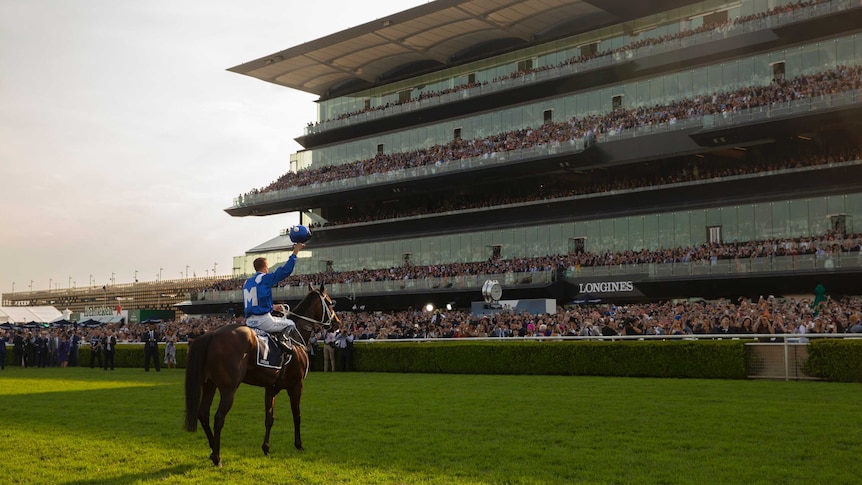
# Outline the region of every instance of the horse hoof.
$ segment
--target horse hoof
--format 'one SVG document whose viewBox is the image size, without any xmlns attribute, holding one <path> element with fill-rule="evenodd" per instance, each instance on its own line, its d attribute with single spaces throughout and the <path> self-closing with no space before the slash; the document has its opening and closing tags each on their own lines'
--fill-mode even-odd
<svg viewBox="0 0 862 485">
<path fill-rule="evenodd" d="M 300 451 L 304 451 L 304 449 L 301 444 L 295 444 L 295 448 Z"/>
<path fill-rule="evenodd" d="M 270 449 L 269 445 L 263 445 L 262 448 L 264 454 L 267 455 L 269 454 Z"/>
<path fill-rule="evenodd" d="M 217 457 L 212 454 L 211 453 L 210 458 L 211 460 L 216 467 L 222 467 L 222 463 L 221 462 L 220 457 Z"/>
</svg>

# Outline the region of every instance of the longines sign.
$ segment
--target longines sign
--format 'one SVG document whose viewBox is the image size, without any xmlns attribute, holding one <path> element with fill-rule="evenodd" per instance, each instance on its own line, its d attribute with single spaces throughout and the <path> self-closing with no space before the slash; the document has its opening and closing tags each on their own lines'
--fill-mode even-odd
<svg viewBox="0 0 862 485">
<path fill-rule="evenodd" d="M 579 293 L 613 293 L 634 292 L 635 288 L 632 281 L 615 281 L 611 282 L 598 282 L 578 283 Z"/>
</svg>

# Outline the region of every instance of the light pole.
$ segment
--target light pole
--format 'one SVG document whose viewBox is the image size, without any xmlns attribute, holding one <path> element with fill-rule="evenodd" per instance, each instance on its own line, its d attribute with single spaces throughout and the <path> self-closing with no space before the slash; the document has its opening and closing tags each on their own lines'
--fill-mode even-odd
<svg viewBox="0 0 862 485">
<path fill-rule="evenodd" d="M 53 282 L 52 278 L 49 278 L 49 286 L 48 288 L 49 292 L 51 291 L 53 286 Z"/>
<path fill-rule="evenodd" d="M 188 276 L 189 265 L 186 265 L 185 270 L 185 277 L 187 280 Z"/>
<path fill-rule="evenodd" d="M 115 274 L 116 273 L 112 272 L 111 281 L 112 285 L 115 285 Z"/>
<path fill-rule="evenodd" d="M 138 281 L 137 274 L 138 276 L 138 270 L 134 270 L 134 282 L 137 283 Z"/>
<path fill-rule="evenodd" d="M 89 284 L 92 289 L 94 282 L 93 276 L 91 273 L 89 276 Z"/>
<path fill-rule="evenodd" d="M 72 282 L 72 278 L 70 275 L 68 278 L 68 288 L 71 289 Z"/>
<path fill-rule="evenodd" d="M 32 289 L 34 281 L 34 280 L 30 280 L 29 287 L 29 289 L 32 293 Z"/>
<path fill-rule="evenodd" d="M 15 283 L 13 280 L 12 285 L 12 293 L 14 293 L 15 289 Z"/>
<path fill-rule="evenodd" d="M 213 272 L 213 276 L 217 276 L 216 275 L 217 262 L 214 262 Z"/>
<path fill-rule="evenodd" d="M 162 274 L 163 268 L 160 267 L 159 272 L 159 280 L 160 282 L 162 278 Z"/>
</svg>

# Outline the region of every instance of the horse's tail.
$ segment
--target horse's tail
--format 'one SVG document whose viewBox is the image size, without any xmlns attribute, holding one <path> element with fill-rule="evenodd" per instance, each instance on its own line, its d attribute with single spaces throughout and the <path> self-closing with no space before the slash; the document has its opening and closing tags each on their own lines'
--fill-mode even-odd
<svg viewBox="0 0 862 485">
<path fill-rule="evenodd" d="M 198 409 L 201 401 L 202 379 L 207 347 L 211 338 L 211 334 L 205 334 L 196 338 L 189 344 L 188 349 L 185 379 L 185 400 L 186 404 L 184 428 L 186 431 L 193 432 L 197 430 L 198 416 Z"/>
</svg>

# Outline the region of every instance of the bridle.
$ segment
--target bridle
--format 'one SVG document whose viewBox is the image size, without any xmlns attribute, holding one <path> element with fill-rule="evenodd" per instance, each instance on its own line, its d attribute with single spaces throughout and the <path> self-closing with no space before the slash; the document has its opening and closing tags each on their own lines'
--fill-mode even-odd
<svg viewBox="0 0 862 485">
<path fill-rule="evenodd" d="M 333 309 L 334 303 L 328 296 L 318 290 L 312 290 L 319 298 L 323 314 L 321 320 L 316 320 L 307 316 L 298 314 L 292 311 L 287 311 L 287 316 L 292 319 L 298 324 L 297 320 L 301 320 L 307 323 L 303 327 L 306 331 L 311 332 L 313 328 L 312 325 L 317 324 L 327 327 L 331 327 L 335 322 L 340 326 L 341 322 Z M 299 343 L 305 346 L 307 345 L 298 329 L 297 332 L 301 341 Z"/>
<path fill-rule="evenodd" d="M 334 302 L 326 295 L 317 290 L 312 290 L 319 298 L 323 313 L 321 320 L 316 320 L 306 316 L 298 314 L 292 311 L 288 311 L 287 314 L 290 318 L 302 320 L 311 324 L 319 324 L 326 327 L 331 326 L 334 322 L 340 324 L 340 320 L 333 309 Z M 310 330 L 310 326 L 306 329 Z"/>
</svg>

